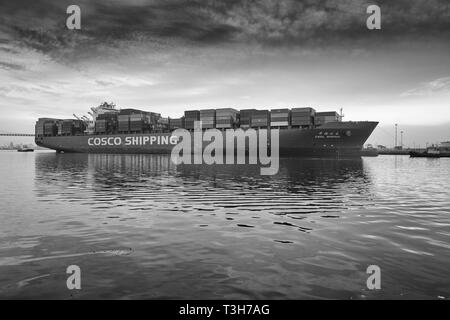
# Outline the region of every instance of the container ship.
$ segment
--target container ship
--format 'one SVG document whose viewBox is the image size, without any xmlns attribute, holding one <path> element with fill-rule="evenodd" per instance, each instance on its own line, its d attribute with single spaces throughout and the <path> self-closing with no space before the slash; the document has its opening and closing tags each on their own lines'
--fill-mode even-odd
<svg viewBox="0 0 450 320">
<path fill-rule="evenodd" d="M 74 114 L 72 119 L 39 118 L 35 126 L 35 143 L 39 146 L 56 150 L 57 152 L 74 153 L 170 153 L 177 142 L 172 133 L 177 129 L 185 129 L 193 133 L 195 125 L 200 122 L 203 130 L 214 129 L 224 131 L 232 129 L 256 129 L 279 129 L 279 156 L 329 156 L 333 157 L 362 156 L 362 146 L 379 123 L 374 121 L 342 121 L 342 114 L 335 112 L 318 112 L 313 108 L 301 108 L 262 110 L 252 109 L 238 110 L 231 108 L 192 110 L 185 111 L 183 116 L 179 118 L 164 117 L 157 113 L 134 109 L 117 109 L 114 104 L 105 103 L 91 109 L 88 116 L 78 117 Z"/>
</svg>

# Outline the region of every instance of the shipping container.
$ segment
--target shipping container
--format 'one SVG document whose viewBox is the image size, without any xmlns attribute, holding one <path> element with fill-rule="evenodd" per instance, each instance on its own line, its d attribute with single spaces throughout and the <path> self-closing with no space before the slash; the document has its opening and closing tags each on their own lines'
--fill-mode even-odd
<svg viewBox="0 0 450 320">
<path fill-rule="evenodd" d="M 283 114 L 283 115 L 291 113 L 289 112 L 291 111 L 287 108 L 283 108 L 285 109 L 271 109 L 270 111 L 271 115 Z"/>
<path fill-rule="evenodd" d="M 216 112 L 216 110 L 214 109 L 202 109 L 204 110 L 200 110 L 200 117 L 205 116 L 211 115 L 215 116 Z"/>
<path fill-rule="evenodd" d="M 240 110 L 240 126 L 243 127 L 243 126 L 248 128 L 249 127 L 251 123 L 252 113 L 256 111 L 256 109 L 243 109 L 245 110 Z"/>
<path fill-rule="evenodd" d="M 130 131 L 142 131 L 144 127 L 144 116 L 141 114 L 131 114 L 130 117 L 129 121 Z"/>
<path fill-rule="evenodd" d="M 164 125 L 168 125 L 169 123 L 169 118 L 167 118 L 161 117 L 158 122 L 159 123 Z"/>
<path fill-rule="evenodd" d="M 194 122 L 200 120 L 200 111 L 196 110 L 187 110 L 189 111 L 185 111 L 185 128 L 189 130 L 193 130 L 194 128 Z"/>
<path fill-rule="evenodd" d="M 235 128 L 237 125 L 238 117 L 239 113 L 236 109 L 230 108 L 222 108 L 216 110 L 216 128 L 221 129 Z"/>
<path fill-rule="evenodd" d="M 184 117 L 180 118 L 177 118 L 169 119 L 169 127 L 172 131 L 173 130 L 181 128 L 184 128 L 185 125 L 184 121 Z"/>
<path fill-rule="evenodd" d="M 338 116 L 339 118 L 339 114 L 337 112 L 333 111 L 328 111 L 330 112 L 316 112 L 316 115 L 319 116 L 332 116 L 337 118 Z"/>
<path fill-rule="evenodd" d="M 219 108 L 221 109 L 216 109 L 216 117 L 223 116 L 228 116 L 228 115 L 236 117 L 239 113 L 240 112 L 235 109 L 231 108 Z"/>
<path fill-rule="evenodd" d="M 161 117 L 158 121 L 158 122 L 154 128 L 154 130 L 158 131 L 159 132 L 164 132 L 169 131 L 170 127 L 169 125 L 170 121 L 169 118 L 163 117 Z"/>
<path fill-rule="evenodd" d="M 306 121 L 311 122 L 314 118 L 315 117 L 309 116 L 298 116 L 292 115 L 291 117 L 291 121 Z"/>
<path fill-rule="evenodd" d="M 317 112 L 316 115 L 315 120 L 315 124 L 319 126 L 326 123 L 333 122 L 341 121 L 342 119 L 340 115 L 336 112 Z"/>
<path fill-rule="evenodd" d="M 70 119 L 65 119 L 67 120 L 63 120 L 62 125 L 62 135 L 73 135 L 74 129 L 74 120 Z"/>
<path fill-rule="evenodd" d="M 273 127 L 285 127 L 289 125 L 290 114 L 290 110 L 288 109 L 272 109 L 270 112 L 270 126 Z"/>
<path fill-rule="evenodd" d="M 288 121 L 271 121 L 270 125 L 272 126 L 270 127 L 286 127 L 290 124 L 289 123 Z"/>
<path fill-rule="evenodd" d="M 311 120 L 315 117 L 307 116 L 292 116 L 291 119 L 293 121 L 313 121 Z"/>
<path fill-rule="evenodd" d="M 97 120 L 106 120 L 110 121 L 117 120 L 117 113 L 115 112 L 109 112 L 107 113 L 99 114 L 96 119 Z"/>
<path fill-rule="evenodd" d="M 119 114 L 118 117 L 118 132 L 127 132 L 130 130 L 130 126 L 129 121 L 130 116 L 125 114 Z"/>
<path fill-rule="evenodd" d="M 215 127 L 216 121 L 216 110 L 214 109 L 206 109 L 204 110 L 200 110 L 200 120 L 202 123 L 202 128 L 207 129 L 211 129 Z"/>
<path fill-rule="evenodd" d="M 38 120 L 35 125 L 35 135 L 38 136 L 44 135 L 44 121 Z"/>
<path fill-rule="evenodd" d="M 188 110 L 184 112 L 185 114 L 185 118 L 194 118 L 199 119 L 200 115 L 200 111 L 198 110 Z"/>
<path fill-rule="evenodd" d="M 45 122 L 44 125 L 44 135 L 48 135 L 53 136 L 57 134 L 57 127 L 55 122 L 53 121 L 49 122 Z"/>
<path fill-rule="evenodd" d="M 53 129 L 51 128 L 51 124 L 53 124 L 56 126 L 56 124 L 59 120 L 58 119 L 46 118 L 39 118 L 35 126 L 35 134 L 39 136 L 46 135 L 53 135 Z M 57 132 L 57 128 L 55 128 L 55 133 Z M 48 123 L 47 127 L 46 123 Z"/>
<path fill-rule="evenodd" d="M 128 116 L 132 114 L 141 114 L 146 112 L 141 110 L 131 108 L 127 108 L 125 109 L 121 109 L 118 114 L 119 116 L 122 115 L 128 115 Z"/>
<path fill-rule="evenodd" d="M 297 114 L 309 114 L 310 116 L 314 116 L 316 112 L 314 108 L 306 107 L 308 108 L 293 108 L 291 109 L 291 113 L 292 115 Z"/>
<path fill-rule="evenodd" d="M 152 125 L 155 124 L 157 124 L 160 118 L 161 118 L 161 114 L 157 113 L 150 112 L 146 114 L 148 123 Z"/>
<path fill-rule="evenodd" d="M 131 121 L 143 121 L 144 117 L 144 114 L 138 113 L 140 114 L 133 114 L 129 115 L 130 122 Z"/>
<path fill-rule="evenodd" d="M 56 134 L 60 136 L 63 135 L 63 128 L 62 130 L 63 122 L 61 121 L 56 121 Z"/>
<path fill-rule="evenodd" d="M 250 126 L 253 127 L 268 127 L 269 125 L 270 114 L 268 110 L 256 110 L 251 113 L 251 121 Z"/>
<path fill-rule="evenodd" d="M 107 121 L 103 119 L 99 119 L 101 120 L 96 120 L 95 125 L 95 132 L 98 133 L 105 133 L 107 128 Z"/>
</svg>

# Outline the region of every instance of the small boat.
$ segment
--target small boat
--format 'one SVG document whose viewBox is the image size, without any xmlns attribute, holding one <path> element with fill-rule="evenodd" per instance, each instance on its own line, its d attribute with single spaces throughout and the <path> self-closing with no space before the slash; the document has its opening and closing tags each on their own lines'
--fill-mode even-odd
<svg viewBox="0 0 450 320">
<path fill-rule="evenodd" d="M 434 147 L 427 148 L 426 151 L 421 152 L 413 151 L 410 152 L 410 157 L 418 157 L 435 158 L 439 158 L 441 157 L 441 153 L 439 149 L 439 148 L 432 146 Z"/>
<path fill-rule="evenodd" d="M 19 152 L 34 152 L 34 150 L 35 149 L 31 148 L 24 147 L 17 150 Z"/>
<path fill-rule="evenodd" d="M 450 157 L 450 141 L 444 141 L 446 142 L 441 142 L 439 148 L 441 157 Z"/>
</svg>

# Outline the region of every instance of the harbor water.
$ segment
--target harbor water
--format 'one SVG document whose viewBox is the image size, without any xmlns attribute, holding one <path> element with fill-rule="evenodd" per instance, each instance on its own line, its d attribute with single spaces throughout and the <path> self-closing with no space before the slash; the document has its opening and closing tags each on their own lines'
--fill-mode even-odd
<svg viewBox="0 0 450 320">
<path fill-rule="evenodd" d="M 59 154 L 43 151 L 24 153 L 1 151 L 0 156 L 0 299 L 20 298 L 95 299 L 102 298 L 201 299 L 449 299 L 450 292 L 450 158 L 430 159 L 390 156 L 345 160 L 301 158 L 282 158 L 277 176 L 261 176 L 258 165 L 173 165 L 168 155 Z M 66 268 L 75 264 L 81 268 L 81 290 L 68 290 Z M 370 264 L 378 266 L 381 272 L 381 290 L 369 290 L 366 283 Z"/>
</svg>

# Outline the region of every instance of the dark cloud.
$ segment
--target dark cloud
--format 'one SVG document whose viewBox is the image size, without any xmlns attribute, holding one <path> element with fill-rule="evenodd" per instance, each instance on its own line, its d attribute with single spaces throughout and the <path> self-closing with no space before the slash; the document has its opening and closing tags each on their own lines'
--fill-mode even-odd
<svg viewBox="0 0 450 320">
<path fill-rule="evenodd" d="M 18 44 L 63 59 L 69 57 L 97 54 L 106 47 L 117 47 L 122 42 L 150 43 L 154 41 L 168 41 L 201 45 L 219 45 L 223 43 L 256 43 L 264 45 L 304 45 L 308 46 L 321 45 L 347 45 L 352 42 L 380 40 L 385 41 L 394 41 L 400 37 L 423 38 L 432 38 L 444 41 L 450 34 L 450 17 L 448 0 L 399 0 L 395 1 L 379 0 L 374 1 L 358 0 L 300 0 L 262 0 L 254 1 L 216 0 L 193 1 L 183 0 L 133 0 L 129 1 L 107 0 L 95 1 L 33 0 L 0 1 L 2 32 Z M 373 32 L 366 30 L 366 9 L 369 4 L 379 4 L 382 10 L 382 30 Z M 82 12 L 82 30 L 74 31 L 65 29 L 66 9 L 69 4 L 79 4 Z"/>
<path fill-rule="evenodd" d="M 17 64 L 5 62 L 0 61 L 0 69 L 11 70 L 24 70 L 24 66 Z"/>
</svg>

